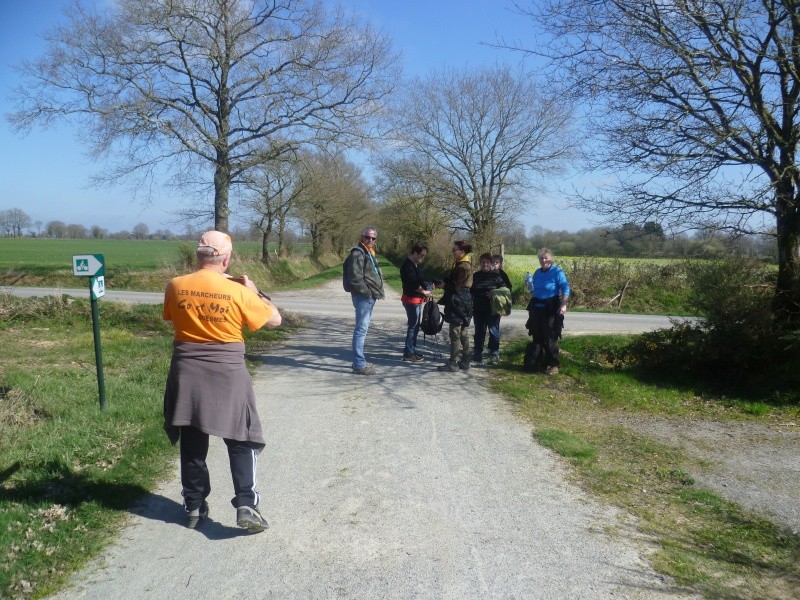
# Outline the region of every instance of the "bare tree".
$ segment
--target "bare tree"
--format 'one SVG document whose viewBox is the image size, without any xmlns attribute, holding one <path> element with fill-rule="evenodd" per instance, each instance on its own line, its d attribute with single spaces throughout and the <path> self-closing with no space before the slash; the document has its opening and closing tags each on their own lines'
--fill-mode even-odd
<svg viewBox="0 0 800 600">
<path fill-rule="evenodd" d="M 85 239 L 90 237 L 88 229 L 84 226 L 80 224 L 67 224 L 65 227 L 65 237 L 69 239 Z"/>
<path fill-rule="evenodd" d="M 261 233 L 262 243 L 262 262 L 268 263 L 270 259 L 268 244 L 272 234 L 277 225 L 278 248 L 277 253 L 281 257 L 286 254 L 285 239 L 289 216 L 295 207 L 296 200 L 302 192 L 304 184 L 302 167 L 297 160 L 272 160 L 261 165 L 253 171 L 245 184 L 252 193 L 244 202 L 246 208 L 256 216 L 254 223 Z"/>
<path fill-rule="evenodd" d="M 399 138 L 398 154 L 415 168 L 408 175 L 421 180 L 426 188 L 432 191 L 444 212 L 450 217 L 455 228 L 470 233 L 476 238 L 491 238 L 498 222 L 524 202 L 523 192 L 540 177 L 557 170 L 569 153 L 570 141 L 565 133 L 570 111 L 562 100 L 541 95 L 533 78 L 523 70 L 514 70 L 506 65 L 473 70 L 457 69 L 436 72 L 410 85 L 408 95 L 397 111 Z"/>
<path fill-rule="evenodd" d="M 45 225 L 45 229 L 47 237 L 59 239 L 67 237 L 67 225 L 62 221 L 54 220 L 49 222 Z"/>
<path fill-rule="evenodd" d="M 395 157 L 379 156 L 377 161 L 378 173 L 376 185 L 381 200 L 380 215 L 378 225 L 381 232 L 381 247 L 397 255 L 404 255 L 412 244 L 423 242 L 429 246 L 428 265 L 433 262 L 435 250 L 432 244 L 444 240 L 442 244 L 446 246 L 446 258 L 449 262 L 452 238 L 450 231 L 451 220 L 442 210 L 432 188 L 421 175 L 421 169 L 413 161 Z"/>
<path fill-rule="evenodd" d="M 0 211 L 0 227 L 5 231 L 7 235 L 14 237 L 22 237 L 22 230 L 32 226 L 32 221 L 29 215 L 19 208 L 14 208 Z"/>
<path fill-rule="evenodd" d="M 136 224 L 133 228 L 131 232 L 134 239 L 139 240 L 146 240 L 149 236 L 149 228 L 147 224 L 141 222 Z"/>
<path fill-rule="evenodd" d="M 120 0 L 98 13 L 76 0 L 65 13 L 69 24 L 55 29 L 47 36 L 48 50 L 39 60 L 22 64 L 23 82 L 15 93 L 19 108 L 8 117 L 20 131 L 70 115 L 78 120 L 94 155 L 119 155 L 120 163 L 103 175 L 109 182 L 130 174 L 151 180 L 161 164 L 182 174 L 191 173 L 190 166 L 213 171 L 214 227 L 227 232 L 229 223 L 229 191 L 250 168 L 303 145 L 329 142 L 350 143 L 363 140 L 396 80 L 395 59 L 386 36 L 320 1 L 304 0 Z"/>
<path fill-rule="evenodd" d="M 800 7 L 795 0 L 549 0 L 517 3 L 518 8 L 539 22 L 544 36 L 523 50 L 551 58 L 554 74 L 565 82 L 564 97 L 588 100 L 589 134 L 595 133 L 597 142 L 589 147 L 597 160 L 591 165 L 623 175 L 596 196 L 579 198 L 579 203 L 620 223 L 655 221 L 671 227 L 713 228 L 748 233 L 774 229 L 777 239 L 779 269 L 773 306 L 776 317 L 791 321 L 800 321 L 800 183 L 796 158 L 800 139 Z"/>
<path fill-rule="evenodd" d="M 304 157 L 303 191 L 297 201 L 297 216 L 309 231 L 312 239 L 312 257 L 317 258 L 321 256 L 325 239 L 329 240 L 335 252 L 342 254 L 347 246 L 358 240 L 358 232 L 376 212 L 369 197 L 369 191 L 360 168 L 340 154 L 318 153 Z"/>
</svg>

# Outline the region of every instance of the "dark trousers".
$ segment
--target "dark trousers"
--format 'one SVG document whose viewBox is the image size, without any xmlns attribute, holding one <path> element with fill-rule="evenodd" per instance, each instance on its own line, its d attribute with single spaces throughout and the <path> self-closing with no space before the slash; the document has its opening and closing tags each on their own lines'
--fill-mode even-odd
<svg viewBox="0 0 800 600">
<path fill-rule="evenodd" d="M 404 347 L 404 356 L 408 357 L 416 354 L 417 341 L 423 304 L 419 304 L 403 303 L 407 316 L 407 329 Z"/>
<path fill-rule="evenodd" d="M 201 507 L 202 503 L 211 491 L 210 478 L 206 462 L 209 446 L 209 435 L 194 427 L 183 425 L 180 429 L 180 453 L 182 490 L 185 510 L 190 511 Z M 250 442 L 224 439 L 228 451 L 230 467 L 235 495 L 231 502 L 235 508 L 246 506 L 256 507 L 259 499 L 256 489 L 256 478 L 257 456 L 260 450 L 260 445 L 255 445 Z"/>
<path fill-rule="evenodd" d="M 533 339 L 533 343 L 539 345 L 544 353 L 544 366 L 560 366 L 558 338 L 559 332 L 556 326 L 556 320 L 559 314 L 550 307 L 544 307 L 542 308 L 533 308 L 530 312 L 530 322 L 533 327 L 529 330 Z"/>
<path fill-rule="evenodd" d="M 499 355 L 500 330 L 500 315 L 494 315 L 489 311 L 476 311 L 473 316 L 475 329 L 474 334 L 473 355 L 478 358 L 482 357 L 487 330 L 489 335 L 488 350 L 491 356 L 495 356 Z"/>
</svg>

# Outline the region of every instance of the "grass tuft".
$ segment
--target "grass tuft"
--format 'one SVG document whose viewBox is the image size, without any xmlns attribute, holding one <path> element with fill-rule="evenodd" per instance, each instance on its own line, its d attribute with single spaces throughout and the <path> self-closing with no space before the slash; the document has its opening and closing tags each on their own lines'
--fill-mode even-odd
<svg viewBox="0 0 800 600">
<path fill-rule="evenodd" d="M 577 463 L 594 460 L 597 455 L 597 450 L 594 445 L 575 435 L 554 429 L 546 429 L 535 432 L 535 437 L 540 444 L 551 449 L 563 457 L 574 459 Z"/>
</svg>

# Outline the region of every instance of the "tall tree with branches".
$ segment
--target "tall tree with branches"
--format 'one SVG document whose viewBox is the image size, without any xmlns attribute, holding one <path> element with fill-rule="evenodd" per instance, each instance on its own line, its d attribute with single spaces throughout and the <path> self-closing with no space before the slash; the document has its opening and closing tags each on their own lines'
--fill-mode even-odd
<svg viewBox="0 0 800 600">
<path fill-rule="evenodd" d="M 569 155 L 570 141 L 567 135 L 569 112 L 567 105 L 559 99 L 541 94 L 536 82 L 527 72 L 506 66 L 494 66 L 475 69 L 455 69 L 436 72 L 410 85 L 408 94 L 396 112 L 399 137 L 396 156 L 402 167 L 416 165 L 408 173 L 434 194 L 442 209 L 452 220 L 454 227 L 490 244 L 492 235 L 500 221 L 520 207 L 528 190 L 536 179 L 557 170 Z"/>
<path fill-rule="evenodd" d="M 517 2 L 517 7 L 538 23 L 542 37 L 522 51 L 550 57 L 554 75 L 564 82 L 563 96 L 588 101 L 589 133 L 596 135 L 591 166 L 619 174 L 616 182 L 596 195 L 578 197 L 579 204 L 617 221 L 660 222 L 668 226 L 724 229 L 747 233 L 773 231 L 777 241 L 779 269 L 772 309 L 780 321 L 800 323 L 800 180 L 797 159 L 800 126 L 800 4 L 794 0 L 548 0 L 544 2 Z"/>
<path fill-rule="evenodd" d="M 319 259 L 323 253 L 324 243 L 327 239 L 335 252 L 342 255 L 348 246 L 357 240 L 360 229 L 369 224 L 376 211 L 370 197 L 370 191 L 359 166 L 346 158 L 343 154 L 320 152 L 303 156 L 303 176 L 302 191 L 296 202 L 296 216 L 310 233 L 312 244 L 311 258 Z"/>
<path fill-rule="evenodd" d="M 47 124 L 66 116 L 77 119 L 94 155 L 118 154 L 120 162 L 103 175 L 110 181 L 131 173 L 147 177 L 162 163 L 180 173 L 199 165 L 214 189 L 213 216 L 215 229 L 227 231 L 229 222 L 229 191 L 252 167 L 307 145 L 364 141 L 396 80 L 396 60 L 386 36 L 320 1 L 302 0 L 118 0 L 99 12 L 76 0 L 66 11 L 67 24 L 50 31 L 47 51 L 38 61 L 22 63 L 23 82 L 15 92 L 18 108 L 8 116 L 12 124 L 23 131 L 36 124 Z"/>
<path fill-rule="evenodd" d="M 304 187 L 303 168 L 298 159 L 289 159 L 285 160 L 273 160 L 261 165 L 252 172 L 244 184 L 251 194 L 244 200 L 244 207 L 255 216 L 254 223 L 262 235 L 262 262 L 270 263 L 269 242 L 273 232 L 277 232 L 278 242 L 277 254 L 282 257 L 286 252 L 285 237 L 289 216 L 295 208 L 296 201 L 302 193 Z"/>
</svg>

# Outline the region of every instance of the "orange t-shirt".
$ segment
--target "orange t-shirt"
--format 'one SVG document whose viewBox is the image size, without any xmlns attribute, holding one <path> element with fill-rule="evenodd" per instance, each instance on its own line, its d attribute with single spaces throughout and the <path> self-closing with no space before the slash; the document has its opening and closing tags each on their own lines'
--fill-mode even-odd
<svg viewBox="0 0 800 600">
<path fill-rule="evenodd" d="M 187 342 L 243 342 L 242 329 L 246 325 L 251 332 L 259 329 L 271 318 L 274 309 L 263 302 L 259 296 L 244 286 L 211 269 L 201 269 L 193 273 L 173 278 L 166 287 L 164 299 L 163 319 L 173 322 L 176 341 Z"/>
</svg>

